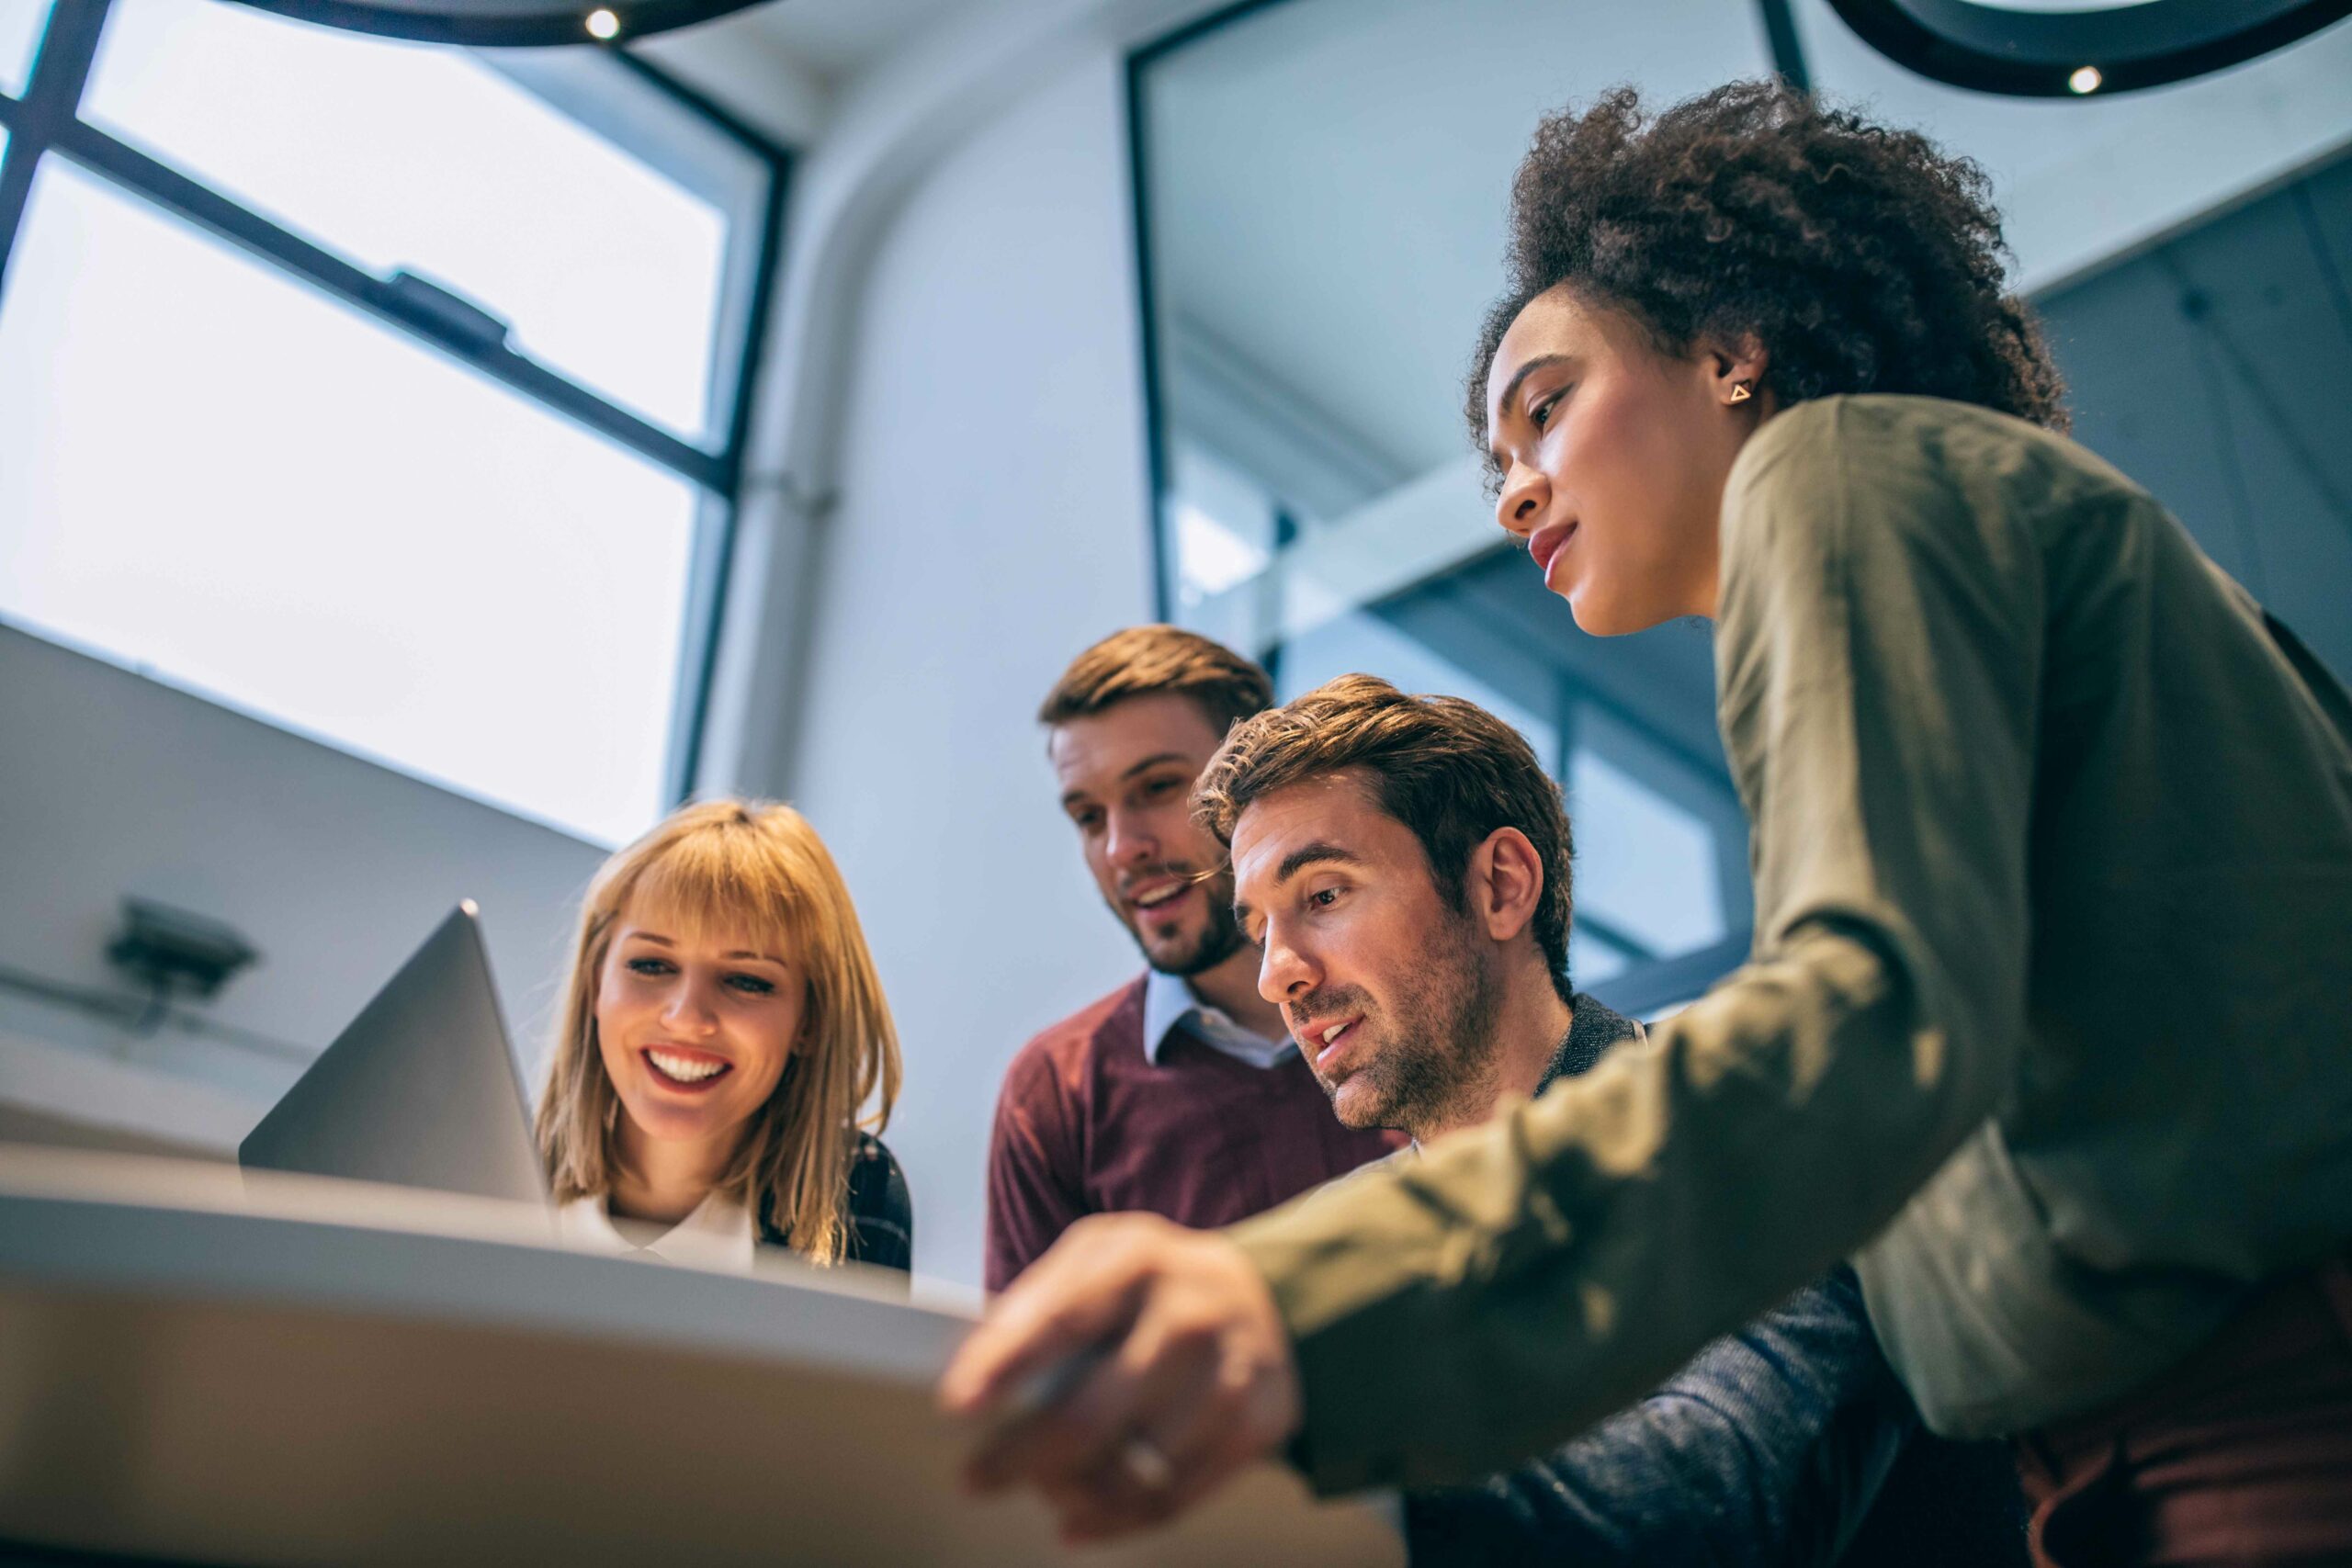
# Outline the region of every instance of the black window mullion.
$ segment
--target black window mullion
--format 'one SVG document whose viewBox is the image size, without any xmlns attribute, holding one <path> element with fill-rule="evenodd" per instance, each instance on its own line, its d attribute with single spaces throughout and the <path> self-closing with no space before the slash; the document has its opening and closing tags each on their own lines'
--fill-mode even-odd
<svg viewBox="0 0 2352 1568">
<path fill-rule="evenodd" d="M 694 795 L 698 785 L 734 562 L 742 484 L 788 205 L 791 154 L 740 118 L 650 60 L 616 44 L 608 51 L 617 63 L 666 96 L 707 121 L 763 160 L 768 175 L 760 240 L 742 321 L 742 342 L 732 347 L 737 360 L 722 459 L 727 476 L 724 505 L 706 509 L 698 525 L 677 721 L 673 726 L 668 794 L 681 804 Z"/>
<path fill-rule="evenodd" d="M 724 508 L 718 510 L 716 539 L 698 540 L 687 669 L 688 685 L 679 693 L 684 722 L 675 727 L 671 772 L 671 795 L 682 804 L 697 789 L 736 549 L 741 492 L 753 414 L 753 404 L 783 243 L 788 196 L 788 160 L 779 153 L 769 158 L 770 178 L 762 220 L 763 234 L 753 277 L 724 457 L 729 479 Z"/>
<path fill-rule="evenodd" d="M 102 33 L 110 0 L 56 0 L 46 20 L 24 96 L 10 106 L 8 143 L 0 162 L 0 291 L 5 289 L 7 267 L 30 193 L 35 168 L 40 155 L 73 126 Z"/>
<path fill-rule="evenodd" d="M 1811 93 L 1809 68 L 1789 0 L 1756 0 L 1777 73 L 1800 93 Z"/>
<path fill-rule="evenodd" d="M 611 44 L 607 53 L 627 71 L 755 155 L 767 168 L 767 187 L 761 218 L 761 241 L 753 271 L 741 344 L 718 346 L 722 355 L 732 349 L 735 366 L 723 456 L 730 472 L 729 494 L 739 487 L 752 413 L 752 397 L 763 345 L 775 265 L 780 254 L 792 154 L 738 116 L 661 66 L 626 48 Z"/>
<path fill-rule="evenodd" d="M 65 127 L 53 144 L 76 163 L 411 335 L 416 336 L 595 433 L 713 491 L 727 491 L 729 478 L 723 459 L 672 435 L 510 348 L 464 336 L 395 292 L 389 284 L 318 245 L 285 231 L 184 174 L 77 120 Z"/>
</svg>

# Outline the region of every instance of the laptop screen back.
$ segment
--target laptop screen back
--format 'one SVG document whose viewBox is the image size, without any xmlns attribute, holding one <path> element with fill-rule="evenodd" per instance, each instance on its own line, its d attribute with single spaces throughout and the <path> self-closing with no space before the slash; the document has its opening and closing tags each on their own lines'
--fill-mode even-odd
<svg viewBox="0 0 2352 1568">
<path fill-rule="evenodd" d="M 527 1107 L 499 1008 L 475 909 L 469 902 L 457 908 L 239 1145 L 242 1167 L 336 1177 L 548 1204 L 545 1173 L 531 1135 Z"/>
</svg>

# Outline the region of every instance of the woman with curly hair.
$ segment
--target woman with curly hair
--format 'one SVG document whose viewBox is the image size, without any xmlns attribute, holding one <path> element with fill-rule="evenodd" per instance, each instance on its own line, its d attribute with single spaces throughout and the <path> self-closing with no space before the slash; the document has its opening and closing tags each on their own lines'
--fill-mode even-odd
<svg viewBox="0 0 2352 1568">
<path fill-rule="evenodd" d="M 1082 1531 L 1107 1533 L 1163 1514 L 1282 1444 L 1319 1490 L 1456 1482 L 1536 1451 L 1623 1404 L 1688 1353 L 1843 1255 L 1854 1258 L 1878 1339 L 1930 1425 L 1946 1434 L 2016 1437 L 2043 1562 L 2352 1562 L 2352 698 L 2139 488 L 2064 436 L 2059 382 L 2027 308 L 2003 293 L 2002 241 L 1981 172 L 1925 141 L 1770 85 L 1736 85 L 1647 117 L 1629 91 L 1544 122 L 1515 185 L 1507 282 L 1474 367 L 1470 423 L 1493 460 L 1500 518 L 1588 631 L 1626 633 L 1682 615 L 1714 619 L 1720 725 L 1752 829 L 1757 917 L 1752 961 L 1628 1054 L 1395 1169 L 1214 1236 L 1104 1226 L 1083 1256 L 1046 1257 L 967 1347 L 944 1390 L 950 1408 L 983 1408 L 1045 1359 L 1091 1339 L 1120 1345 L 1071 1401 L 985 1448 L 978 1478 L 1035 1480 Z M 1166 1459 L 1143 1483 L 1116 1456 L 1138 1438 Z"/>
</svg>

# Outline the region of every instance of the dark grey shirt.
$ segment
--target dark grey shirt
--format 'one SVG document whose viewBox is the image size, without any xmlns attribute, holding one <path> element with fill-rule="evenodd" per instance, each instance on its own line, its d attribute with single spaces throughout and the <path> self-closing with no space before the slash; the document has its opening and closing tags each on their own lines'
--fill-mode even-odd
<svg viewBox="0 0 2352 1568">
<path fill-rule="evenodd" d="M 1404 1520 L 1413 1568 L 1544 1562 L 1606 1565 L 1705 1563 L 1735 1568 L 1832 1563 L 1995 1568 L 2025 1562 L 2025 1511 L 2005 1446 L 1953 1443 L 1928 1435 L 1872 1338 L 1855 1277 L 1843 1267 L 1743 1329 L 1711 1344 L 1650 1396 L 1551 1454 L 1474 1486 L 1407 1495 Z M 1575 1000 L 1572 1024 L 1539 1089 L 1589 1069 L 1612 1047 L 1642 1038 L 1642 1027 L 1581 994 Z"/>
</svg>

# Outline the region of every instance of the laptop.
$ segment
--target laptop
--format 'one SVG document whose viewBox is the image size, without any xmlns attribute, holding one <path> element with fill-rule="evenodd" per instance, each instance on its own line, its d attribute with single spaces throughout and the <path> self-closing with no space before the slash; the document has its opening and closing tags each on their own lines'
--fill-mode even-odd
<svg viewBox="0 0 2352 1568">
<path fill-rule="evenodd" d="M 546 1178 L 530 1128 L 527 1104 L 495 994 L 476 906 L 469 899 L 458 907 L 277 1103 L 238 1147 L 241 1168 L 313 1174 L 550 1205 Z"/>
</svg>

